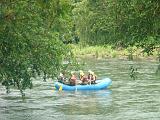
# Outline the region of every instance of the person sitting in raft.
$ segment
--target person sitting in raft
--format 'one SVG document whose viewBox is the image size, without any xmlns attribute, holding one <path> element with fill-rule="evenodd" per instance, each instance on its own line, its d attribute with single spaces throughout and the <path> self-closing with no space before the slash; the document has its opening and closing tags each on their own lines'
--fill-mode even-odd
<svg viewBox="0 0 160 120">
<path fill-rule="evenodd" d="M 58 82 L 63 83 L 64 79 L 65 79 L 63 74 L 61 72 L 58 77 Z"/>
<path fill-rule="evenodd" d="M 76 85 L 76 81 L 77 79 L 75 74 L 72 70 L 71 75 L 71 76 L 69 80 L 70 84 L 70 85 L 75 86 Z"/>
<path fill-rule="evenodd" d="M 65 71 L 64 71 L 60 73 L 58 77 L 58 82 L 63 83 L 65 84 L 67 81 L 66 82 L 67 78 L 65 76 Z"/>
<path fill-rule="evenodd" d="M 87 78 L 82 70 L 79 71 L 79 77 L 82 85 L 83 84 L 87 84 L 88 83 L 88 79 Z"/>
<path fill-rule="evenodd" d="M 93 71 L 89 70 L 88 73 L 89 71 L 88 78 L 90 84 L 95 84 L 96 78 L 97 77 L 94 73 Z"/>
</svg>

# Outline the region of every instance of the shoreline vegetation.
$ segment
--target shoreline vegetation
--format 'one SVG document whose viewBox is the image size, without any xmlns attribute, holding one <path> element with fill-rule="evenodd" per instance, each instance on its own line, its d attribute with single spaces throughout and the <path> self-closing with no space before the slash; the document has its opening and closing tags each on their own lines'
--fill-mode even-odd
<svg viewBox="0 0 160 120">
<path fill-rule="evenodd" d="M 74 45 L 76 44 L 71 44 L 69 45 L 72 50 L 73 53 L 76 58 L 91 58 L 100 59 L 115 58 L 119 59 L 136 60 L 147 60 L 156 61 L 160 61 L 160 49 L 155 49 L 149 54 L 146 52 L 144 52 L 144 49 L 136 47 L 136 46 L 124 48 L 113 48 L 113 47 L 109 45 L 101 46 L 97 46 L 99 45 L 93 46 L 85 45 L 85 46 L 80 44 Z"/>
</svg>

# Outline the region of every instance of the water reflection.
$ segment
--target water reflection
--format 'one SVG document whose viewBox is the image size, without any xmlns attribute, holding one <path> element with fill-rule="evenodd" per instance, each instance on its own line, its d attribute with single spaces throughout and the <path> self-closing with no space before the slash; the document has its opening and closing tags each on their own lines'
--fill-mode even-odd
<svg viewBox="0 0 160 120">
<path fill-rule="evenodd" d="M 60 99 L 61 103 L 63 103 L 64 104 L 59 104 L 56 106 L 56 110 L 59 112 L 63 111 L 63 114 L 67 115 L 71 115 L 75 114 L 79 115 L 96 114 L 104 114 L 104 108 L 108 108 L 106 107 L 109 106 L 111 101 L 112 101 L 111 96 L 110 97 L 111 91 L 109 90 L 104 90 L 100 91 L 79 91 L 73 92 L 67 93 L 69 92 L 58 93 L 63 96 Z M 102 107 L 103 105 L 103 109 Z"/>
</svg>

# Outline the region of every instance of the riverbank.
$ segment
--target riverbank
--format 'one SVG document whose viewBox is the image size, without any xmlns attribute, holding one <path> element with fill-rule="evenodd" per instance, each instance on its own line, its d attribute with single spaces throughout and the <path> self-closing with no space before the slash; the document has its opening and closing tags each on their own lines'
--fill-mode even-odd
<svg viewBox="0 0 160 120">
<path fill-rule="evenodd" d="M 72 47 L 73 54 L 74 54 L 76 58 L 94 58 L 98 59 L 115 58 L 121 59 L 136 60 L 152 60 L 157 61 L 158 59 L 158 54 L 159 54 L 157 50 L 154 50 L 152 53 L 152 55 L 148 55 L 145 51 L 144 53 L 142 48 L 137 48 L 136 46 L 132 47 L 129 47 L 125 49 L 123 48 L 113 49 L 112 46 L 106 45 L 108 46 L 93 46 L 85 45 L 87 46 L 77 45 L 70 45 L 71 49 Z"/>
</svg>

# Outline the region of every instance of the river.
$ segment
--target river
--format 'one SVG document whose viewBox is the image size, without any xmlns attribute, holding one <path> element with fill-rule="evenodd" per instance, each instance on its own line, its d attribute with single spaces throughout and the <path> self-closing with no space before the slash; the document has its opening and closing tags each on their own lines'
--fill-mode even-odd
<svg viewBox="0 0 160 120">
<path fill-rule="evenodd" d="M 0 120 L 52 120 L 56 119 L 63 120 L 110 120 L 160 120 L 160 77 L 154 74 L 159 63 L 152 61 L 130 61 L 117 59 L 97 60 L 90 59 L 90 60 L 85 59 L 84 71 L 93 70 L 97 75 L 99 79 L 103 78 L 108 77 L 112 79 L 112 84 L 109 88 L 105 90 L 95 91 L 74 91 L 70 92 L 62 91 L 55 91 L 53 85 L 53 81 L 49 79 L 46 83 L 40 78 L 34 79 L 34 88 L 30 90 L 25 91 L 26 95 L 26 99 L 22 101 L 19 91 L 12 89 L 10 94 L 6 94 L 4 87 L 0 86 Z M 137 79 L 131 79 L 129 75 L 130 71 L 129 68 L 133 65 L 137 70 Z"/>
</svg>

